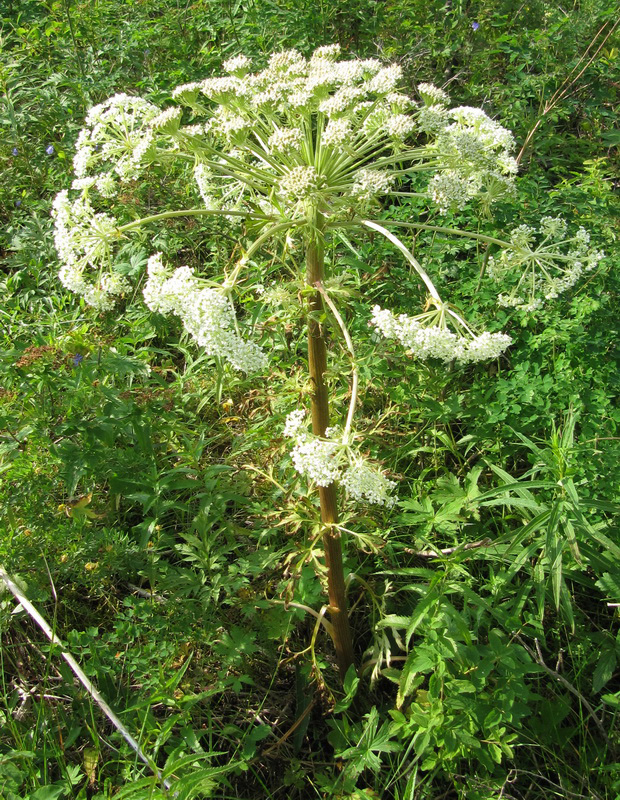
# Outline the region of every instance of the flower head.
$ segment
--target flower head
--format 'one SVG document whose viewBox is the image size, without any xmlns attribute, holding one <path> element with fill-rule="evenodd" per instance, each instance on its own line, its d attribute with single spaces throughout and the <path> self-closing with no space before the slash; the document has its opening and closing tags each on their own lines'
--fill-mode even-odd
<svg viewBox="0 0 620 800">
<path fill-rule="evenodd" d="M 172 271 L 163 264 L 161 252 L 150 257 L 147 267 L 148 278 L 143 290 L 145 302 L 152 311 L 164 314 L 174 314 L 180 318 L 185 329 L 207 354 L 227 361 L 237 370 L 249 373 L 263 370 L 267 363 L 266 356 L 259 346 L 242 338 L 238 332 L 235 311 L 230 299 L 222 288 L 205 286 L 189 267 L 184 266 Z"/>
<path fill-rule="evenodd" d="M 488 273 L 498 284 L 506 286 L 507 292 L 499 294 L 498 301 L 501 306 L 517 308 L 529 312 L 541 307 L 545 301 L 554 299 L 574 285 L 584 272 L 592 271 L 604 257 L 604 252 L 591 248 L 589 233 L 581 226 L 572 237 L 567 238 L 568 226 L 565 219 L 547 216 L 542 218 L 538 229 L 525 225 L 520 225 L 512 231 L 510 237 L 511 247 L 503 250 L 496 256 L 489 258 Z"/>
<path fill-rule="evenodd" d="M 373 307 L 371 324 L 386 338 L 395 339 L 415 357 L 424 360 L 431 358 L 440 360 L 446 363 L 453 361 L 463 364 L 498 358 L 513 341 L 507 334 L 485 332 L 479 335 L 473 334 L 458 314 L 446 305 L 436 311 L 426 312 L 413 318 L 403 313 L 396 317 L 390 310 Z M 449 319 L 456 330 L 451 330 L 446 326 Z"/>
<path fill-rule="evenodd" d="M 335 482 L 339 483 L 353 500 L 392 507 L 398 499 L 390 494 L 396 483 L 387 479 L 379 469 L 372 465 L 359 453 L 355 451 L 350 443 L 338 439 L 340 432 L 338 428 L 327 428 L 324 438 L 308 433 L 305 424 L 305 411 L 297 408 L 287 416 L 283 432 L 286 437 L 293 439 L 295 443 L 290 455 L 297 472 L 310 480 L 318 486 L 325 487 Z"/>
<path fill-rule="evenodd" d="M 359 501 L 364 501 L 374 504 L 383 505 L 389 508 L 393 507 L 398 500 L 397 496 L 391 494 L 392 490 L 396 487 L 397 483 L 386 478 L 382 472 L 368 464 L 365 460 L 359 457 L 354 458 L 352 462 L 342 474 L 341 483 L 350 497 Z"/>
</svg>

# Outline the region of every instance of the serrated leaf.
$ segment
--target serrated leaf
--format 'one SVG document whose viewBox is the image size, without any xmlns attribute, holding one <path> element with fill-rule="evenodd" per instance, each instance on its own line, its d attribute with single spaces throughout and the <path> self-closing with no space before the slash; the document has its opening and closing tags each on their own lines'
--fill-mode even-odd
<svg viewBox="0 0 620 800">
<path fill-rule="evenodd" d="M 596 586 L 612 601 L 616 602 L 620 602 L 620 574 L 604 572 L 596 582 Z"/>
</svg>

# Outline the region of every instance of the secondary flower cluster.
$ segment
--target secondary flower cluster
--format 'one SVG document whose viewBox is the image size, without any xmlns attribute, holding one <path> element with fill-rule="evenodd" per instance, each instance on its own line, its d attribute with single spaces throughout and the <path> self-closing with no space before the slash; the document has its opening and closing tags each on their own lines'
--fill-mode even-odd
<svg viewBox="0 0 620 800">
<path fill-rule="evenodd" d="M 102 311 L 109 310 L 114 306 L 115 298 L 127 290 L 129 286 L 125 278 L 114 272 L 102 271 L 102 267 L 107 264 L 111 245 L 116 239 L 116 220 L 110 215 L 103 213 L 96 213 L 87 197 L 82 196 L 71 202 L 66 191 L 62 191 L 57 195 L 53 204 L 52 214 L 55 220 L 55 245 L 62 262 L 59 277 L 64 286 L 71 291 L 84 297 L 88 304 Z M 98 270 L 95 282 L 88 281 L 84 274 L 89 267 Z"/>
<path fill-rule="evenodd" d="M 160 252 L 149 259 L 147 269 L 148 278 L 143 291 L 146 304 L 153 311 L 165 314 L 174 314 L 180 318 L 186 330 L 205 351 L 207 355 L 218 357 L 227 361 L 236 369 L 249 373 L 263 370 L 267 363 L 266 356 L 257 345 L 241 338 L 238 332 L 234 307 L 222 288 L 208 287 L 193 275 L 193 270 L 185 265 L 173 271 L 163 265 Z"/>
<path fill-rule="evenodd" d="M 338 481 L 352 499 L 359 501 L 392 507 L 399 499 L 391 494 L 397 483 L 388 479 L 381 471 L 371 465 L 358 453 L 352 450 L 351 446 L 333 438 L 321 438 L 309 433 L 304 426 L 305 410 L 295 410 L 287 416 L 283 432 L 286 437 L 294 440 L 295 444 L 290 454 L 296 471 L 322 488 Z M 337 432 L 328 430 L 326 435 Z"/>
<path fill-rule="evenodd" d="M 118 94 L 90 109 L 85 120 L 86 125 L 79 134 L 73 164 L 76 177 L 73 188 L 82 189 L 95 184 L 104 197 L 112 197 L 116 190 L 116 179 L 127 181 L 138 177 L 144 165 L 149 159 L 149 152 L 154 146 L 155 132 L 160 126 L 157 121 L 161 113 L 158 107 L 139 97 Z"/>
<path fill-rule="evenodd" d="M 512 307 L 527 311 L 532 311 L 542 306 L 545 300 L 554 299 L 573 286 L 582 274 L 593 270 L 604 257 L 604 252 L 591 248 L 589 235 L 583 227 L 579 228 L 573 237 L 567 238 L 568 226 L 563 218 L 543 217 L 538 230 L 523 224 L 511 232 L 511 247 L 503 249 L 498 256 L 489 258 L 488 265 L 489 275 L 499 284 L 514 284 L 509 293 L 499 295 L 498 301 L 501 306 Z"/>
<path fill-rule="evenodd" d="M 511 133 L 486 115 L 481 109 L 469 107 L 459 107 L 443 112 L 444 119 L 454 121 L 437 131 L 437 138 L 433 146 L 443 169 L 434 175 L 429 186 L 430 193 L 442 212 L 450 209 L 462 209 L 474 197 L 484 191 L 487 195 L 487 202 L 491 203 L 503 196 L 510 194 L 514 191 L 514 178 L 519 168 L 511 154 L 515 143 Z"/>
<path fill-rule="evenodd" d="M 412 317 L 402 314 L 396 316 L 390 311 L 377 305 L 373 307 L 371 324 L 386 338 L 395 339 L 416 357 L 421 359 L 436 358 L 446 363 L 456 360 L 460 364 L 474 363 L 499 357 L 513 341 L 507 334 L 485 332 L 479 335 L 475 335 L 465 328 L 460 317 L 448 310 L 446 314 L 427 313 Z M 457 334 L 446 327 L 446 317 L 453 317 L 457 324 Z M 439 324 L 427 324 L 437 321 L 439 316 Z"/>
</svg>

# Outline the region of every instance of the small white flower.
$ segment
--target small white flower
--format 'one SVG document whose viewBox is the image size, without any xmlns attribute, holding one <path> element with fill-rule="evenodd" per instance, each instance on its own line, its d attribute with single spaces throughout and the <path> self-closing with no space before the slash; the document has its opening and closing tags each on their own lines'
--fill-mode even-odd
<svg viewBox="0 0 620 800">
<path fill-rule="evenodd" d="M 476 175 L 465 176 L 456 170 L 447 170 L 435 174 L 429 184 L 429 193 L 432 199 L 439 208 L 440 213 L 444 214 L 449 210 L 462 210 L 477 193 L 479 189 L 479 179 Z"/>
<path fill-rule="evenodd" d="M 383 505 L 389 508 L 393 507 L 398 500 L 396 496 L 391 495 L 392 490 L 397 486 L 396 482 L 389 480 L 378 470 L 369 465 L 365 460 L 358 456 L 342 474 L 341 483 L 349 496 L 358 501 L 364 501 L 374 504 Z"/>
<path fill-rule="evenodd" d="M 567 232 L 567 223 L 563 218 L 546 216 L 541 219 L 540 226 L 540 230 L 543 235 L 556 239 L 564 239 Z"/>
<path fill-rule="evenodd" d="M 150 121 L 150 126 L 156 130 L 161 130 L 167 133 L 172 133 L 178 130 L 180 121 L 182 114 L 182 109 L 176 106 L 171 106 L 160 113 Z"/>
<path fill-rule="evenodd" d="M 311 59 L 312 61 L 321 60 L 334 61 L 339 55 L 342 47 L 338 44 L 331 44 L 333 45 L 322 46 L 316 49 L 312 55 Z"/>
<path fill-rule="evenodd" d="M 307 197 L 314 193 L 319 188 L 319 176 L 313 166 L 298 166 L 291 169 L 279 180 L 279 189 L 282 195 L 290 199 L 297 200 Z"/>
<path fill-rule="evenodd" d="M 512 342 L 512 338 L 502 333 L 493 334 L 486 332 L 478 336 L 468 337 L 456 334 L 446 328 L 435 325 L 422 325 L 419 319 L 402 314 L 397 317 L 388 310 L 375 306 L 372 311 L 371 323 L 387 338 L 398 340 L 413 356 L 421 359 L 436 358 L 448 363 L 454 360 L 463 364 L 497 358 Z"/>
<path fill-rule="evenodd" d="M 318 486 L 325 487 L 330 485 L 339 478 L 340 472 L 338 463 L 335 457 L 338 449 L 338 444 L 331 441 L 325 441 L 315 437 L 311 437 L 298 440 L 290 454 L 297 472 L 311 480 Z"/>
<path fill-rule="evenodd" d="M 436 135 L 447 127 L 448 123 L 448 111 L 444 106 L 437 104 L 420 107 L 418 111 L 417 118 L 418 125 L 422 131 L 428 134 Z"/>
<path fill-rule="evenodd" d="M 398 65 L 391 65 L 381 69 L 372 77 L 368 83 L 368 89 L 372 92 L 380 94 L 386 94 L 392 91 L 401 79 L 402 75 L 402 68 Z"/>
<path fill-rule="evenodd" d="M 200 193 L 206 208 L 218 208 L 218 201 L 215 199 L 216 189 L 212 182 L 213 175 L 209 167 L 202 163 L 198 163 L 194 169 L 194 177 Z"/>
<path fill-rule="evenodd" d="M 248 70 L 251 64 L 251 59 L 244 55 L 240 54 L 225 61 L 222 66 L 225 71 L 231 74 L 244 73 Z"/>
<path fill-rule="evenodd" d="M 113 198 L 117 193 L 118 187 L 113 175 L 110 173 L 104 173 L 96 178 L 96 183 L 97 189 L 102 196 L 106 198 Z"/>
<path fill-rule="evenodd" d="M 181 100 L 181 102 L 185 102 L 189 99 L 195 100 L 201 88 L 202 84 L 198 82 L 194 82 L 177 86 L 172 92 L 172 98 Z"/>
<path fill-rule="evenodd" d="M 351 135 L 352 125 L 351 120 L 344 118 L 330 119 L 322 135 L 322 144 L 334 147 L 340 147 L 348 141 Z"/>
<path fill-rule="evenodd" d="M 279 128 L 272 133 L 268 140 L 269 148 L 274 151 L 285 153 L 299 148 L 303 140 L 303 134 L 300 128 Z"/>
<path fill-rule="evenodd" d="M 296 409 L 288 414 L 283 431 L 283 435 L 288 438 L 297 438 L 298 435 L 302 427 L 306 413 L 304 409 Z"/>
<path fill-rule="evenodd" d="M 388 135 L 396 138 L 403 139 L 411 133 L 415 129 L 416 125 L 415 120 L 411 117 L 405 114 L 395 114 L 388 117 L 385 123 L 385 129 Z"/>
<path fill-rule="evenodd" d="M 351 195 L 360 200 L 368 200 L 375 196 L 387 193 L 390 189 L 394 181 L 394 177 L 389 172 L 370 169 L 361 169 L 356 173 L 354 182 L 351 188 Z"/>
<path fill-rule="evenodd" d="M 428 83 L 420 83 L 417 88 L 418 92 L 427 106 L 446 106 L 449 102 L 449 97 L 446 92 L 432 84 Z"/>
<path fill-rule="evenodd" d="M 82 191 L 86 189 L 90 188 L 95 185 L 97 179 L 94 175 L 89 177 L 74 179 L 72 183 L 71 188 L 74 190 Z"/>
<path fill-rule="evenodd" d="M 170 273 L 162 263 L 161 254 L 156 254 L 149 259 L 147 266 L 148 279 L 143 290 L 145 302 L 152 311 L 164 314 L 173 313 L 181 319 L 185 329 L 208 354 L 226 360 L 236 369 L 249 373 L 264 369 L 267 364 L 266 356 L 258 345 L 242 339 L 237 331 L 234 307 L 225 293 L 220 289 L 203 286 L 189 267 L 183 266 Z"/>
</svg>

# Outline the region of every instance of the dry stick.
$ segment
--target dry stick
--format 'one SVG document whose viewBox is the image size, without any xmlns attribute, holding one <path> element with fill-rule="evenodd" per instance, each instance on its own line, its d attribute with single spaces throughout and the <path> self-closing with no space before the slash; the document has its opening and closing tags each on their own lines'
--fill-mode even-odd
<svg viewBox="0 0 620 800">
<path fill-rule="evenodd" d="M 410 548 L 405 548 L 403 552 L 424 558 L 436 558 L 441 556 L 450 555 L 458 551 L 467 550 L 478 548 L 491 546 L 493 543 L 492 539 L 486 538 L 479 541 L 436 550 L 416 551 Z"/>
<path fill-rule="evenodd" d="M 317 701 L 315 696 L 301 714 L 295 721 L 291 727 L 272 745 L 266 750 L 262 751 L 261 756 L 267 756 L 277 749 L 290 737 L 306 718 L 315 705 Z"/>
<path fill-rule="evenodd" d="M 519 164 L 527 147 L 544 118 L 568 93 L 570 89 L 586 70 L 593 62 L 602 48 L 613 33 L 620 22 L 620 18 L 609 30 L 597 49 L 578 73 L 571 80 L 571 76 L 577 69 L 608 24 L 607 22 L 601 27 L 592 40 L 575 66 L 546 104 L 542 114 L 528 134 L 520 151 L 516 159 L 518 165 Z"/>
<path fill-rule="evenodd" d="M 143 752 L 138 743 L 131 735 L 83 671 L 77 662 L 67 650 L 65 645 L 56 635 L 46 621 L 4 569 L 0 565 L 0 578 L 8 589 L 45 634 L 51 643 L 58 646 L 62 656 L 85 689 L 113 725 L 120 733 L 141 760 L 156 774 L 168 791 L 172 788 L 170 783 L 151 762 Z"/>
<path fill-rule="evenodd" d="M 602 723 L 596 715 L 595 711 L 586 699 L 570 682 L 555 670 L 547 666 L 543 658 L 537 638 L 535 641 L 537 647 L 535 652 L 523 639 L 519 634 L 515 634 L 515 637 L 537 664 L 539 664 L 545 671 L 559 682 L 580 701 L 599 730 L 611 752 L 614 752 L 614 748 L 608 737 L 607 733 Z"/>
<path fill-rule="evenodd" d="M 324 377 L 327 367 L 327 351 L 325 339 L 319 320 L 323 310 L 322 297 L 316 286 L 324 281 L 323 231 L 324 223 L 322 215 L 316 211 L 313 233 L 306 250 L 306 282 L 313 290 L 308 302 L 308 358 L 309 374 L 312 387 L 311 407 L 312 413 L 312 429 L 315 436 L 323 437 L 329 424 L 329 407 L 327 386 Z M 323 525 L 323 540 L 328 581 L 329 611 L 334 633 L 334 642 L 340 675 L 343 681 L 348 669 L 354 662 L 353 642 L 348 616 L 340 534 L 337 529 L 338 517 L 336 487 L 333 483 L 326 487 L 319 487 L 321 518 Z"/>
</svg>

